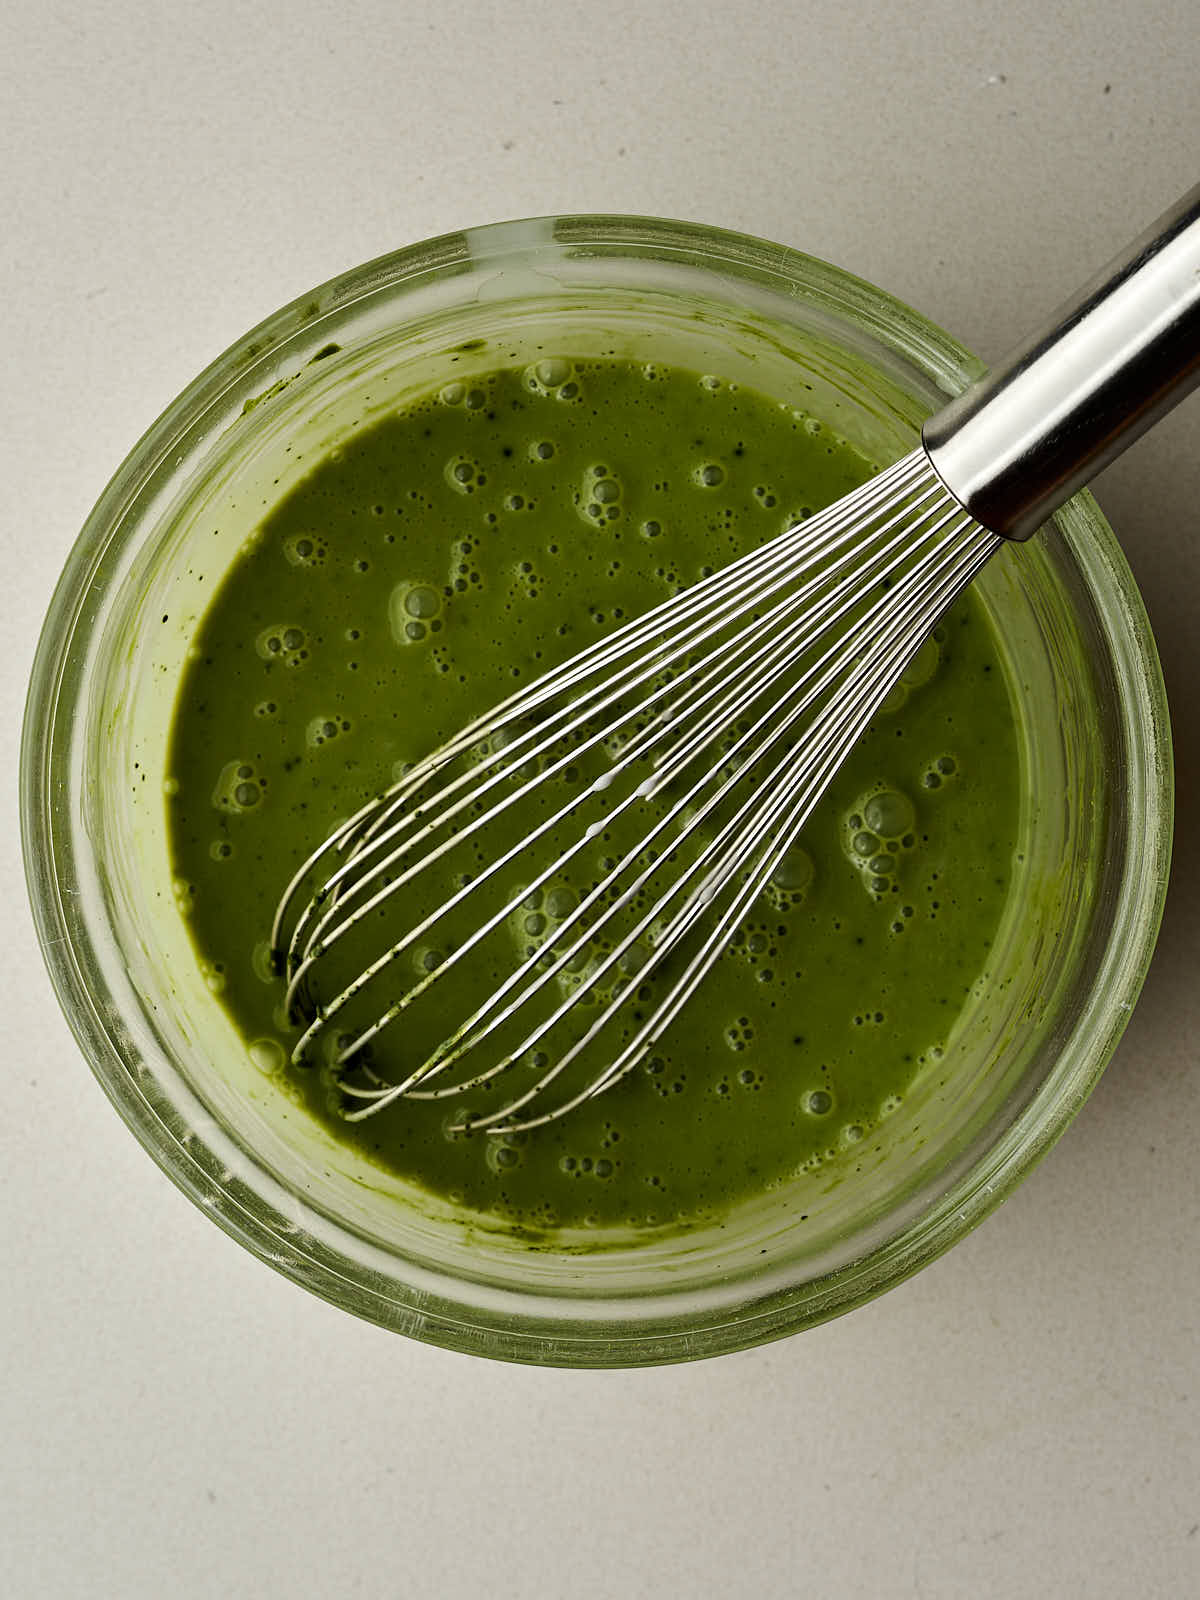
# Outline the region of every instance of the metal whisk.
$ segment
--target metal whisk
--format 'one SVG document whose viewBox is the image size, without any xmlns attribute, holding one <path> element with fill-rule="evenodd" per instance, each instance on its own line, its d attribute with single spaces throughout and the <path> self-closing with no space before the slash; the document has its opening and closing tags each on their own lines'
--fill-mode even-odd
<svg viewBox="0 0 1200 1600">
<path fill-rule="evenodd" d="M 1200 381 L 1200 186 L 1183 198 L 1035 337 L 925 424 L 919 448 L 843 499 L 610 634 L 476 720 L 320 843 L 284 891 L 271 937 L 291 1015 L 305 1027 L 293 1059 L 324 1049 L 349 1118 L 367 1117 L 402 1097 L 456 1100 L 450 1129 L 512 1134 L 551 1121 L 612 1086 L 646 1056 L 727 946 L 755 898 L 786 877 L 787 854 L 831 780 L 943 614 L 1005 540 L 1025 540 L 1059 505 Z M 395 1027 L 411 1055 L 401 1075 L 378 1072 L 375 1041 Z M 448 973 L 465 999 L 447 1016 Z"/>
</svg>

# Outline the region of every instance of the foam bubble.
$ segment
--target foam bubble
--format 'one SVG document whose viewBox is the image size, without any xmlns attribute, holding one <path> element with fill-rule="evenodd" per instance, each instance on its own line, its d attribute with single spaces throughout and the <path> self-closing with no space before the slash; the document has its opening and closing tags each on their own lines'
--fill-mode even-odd
<svg viewBox="0 0 1200 1600">
<path fill-rule="evenodd" d="M 264 939 L 257 942 L 252 953 L 251 965 L 255 975 L 261 982 L 271 984 L 278 977 L 272 948 L 269 941 Z"/>
<path fill-rule="evenodd" d="M 577 902 L 575 892 L 566 886 L 560 886 L 550 890 L 545 896 L 545 909 L 550 916 L 556 919 L 563 919 L 573 910 Z"/>
<path fill-rule="evenodd" d="M 914 826 L 916 819 L 916 810 L 910 798 L 897 789 L 887 788 L 872 795 L 863 803 L 862 812 L 866 825 L 884 839 L 897 839 L 909 832 Z"/>
<path fill-rule="evenodd" d="M 286 1061 L 286 1054 L 282 1045 L 275 1038 L 263 1037 L 249 1044 L 247 1053 L 252 1064 L 261 1072 L 268 1075 L 282 1071 Z"/>
<path fill-rule="evenodd" d="M 490 1138 L 485 1148 L 485 1158 L 490 1169 L 499 1175 L 510 1172 L 522 1163 L 522 1154 L 519 1149 L 498 1139 Z"/>
<path fill-rule="evenodd" d="M 923 642 L 902 674 L 901 682 L 909 688 L 921 687 L 931 679 L 939 666 L 941 655 L 939 646 L 935 638 L 931 636 Z"/>
</svg>

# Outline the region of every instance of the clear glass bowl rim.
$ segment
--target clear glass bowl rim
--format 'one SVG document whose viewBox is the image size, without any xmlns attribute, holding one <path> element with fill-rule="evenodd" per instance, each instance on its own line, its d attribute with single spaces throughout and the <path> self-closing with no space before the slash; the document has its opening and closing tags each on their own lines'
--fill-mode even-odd
<svg viewBox="0 0 1200 1600">
<path fill-rule="evenodd" d="M 1087 493 L 1071 503 L 1088 536 L 1069 543 L 1099 607 L 1118 667 L 1118 702 L 1131 748 L 1130 832 L 1140 853 L 1125 876 L 1107 947 L 1114 959 L 1085 1031 L 1076 1030 L 1057 1069 L 1054 1099 L 1040 1094 L 981 1161 L 956 1180 L 934 1208 L 878 1249 L 823 1279 L 752 1302 L 743 1313 L 698 1326 L 685 1318 L 621 1336 L 613 1325 L 578 1326 L 568 1318 L 522 1326 L 470 1321 L 457 1305 L 413 1307 L 345 1253 L 300 1241 L 269 1193 L 249 1205 L 236 1202 L 181 1140 L 143 1065 L 125 1060 L 94 992 L 62 868 L 68 863 L 54 781 L 65 736 L 60 695 L 70 668 L 70 644 L 87 624 L 93 587 L 101 584 L 115 541 L 135 538 L 140 525 L 130 511 L 150 483 L 170 476 L 172 461 L 234 401 L 257 394 L 284 351 L 318 346 L 329 322 L 371 296 L 402 294 L 417 281 L 513 253 L 529 229 L 553 229 L 560 244 L 684 260 L 731 275 L 797 285 L 810 300 L 828 305 L 952 393 L 983 371 L 979 361 L 941 329 L 888 293 L 814 256 L 754 237 L 701 224 L 630 215 L 574 215 L 493 224 L 424 241 L 352 269 L 274 312 L 220 355 L 164 410 L 121 464 L 83 525 L 55 589 L 35 655 L 22 734 L 20 786 L 22 838 L 28 886 L 42 952 L 64 1013 L 99 1083 L 131 1130 L 170 1179 L 235 1239 L 276 1269 L 342 1308 L 431 1343 L 508 1360 L 572 1366 L 645 1365 L 707 1356 L 749 1346 L 814 1325 L 872 1298 L 937 1257 L 994 1210 L 1062 1134 L 1097 1082 L 1120 1037 L 1150 962 L 1162 913 L 1170 861 L 1173 782 L 1167 702 L 1154 642 L 1140 595 L 1112 531 Z"/>
</svg>

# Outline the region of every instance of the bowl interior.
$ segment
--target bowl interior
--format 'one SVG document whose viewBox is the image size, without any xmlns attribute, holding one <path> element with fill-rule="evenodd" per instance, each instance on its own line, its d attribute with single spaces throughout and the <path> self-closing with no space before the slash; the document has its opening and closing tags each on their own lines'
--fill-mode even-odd
<svg viewBox="0 0 1200 1600">
<path fill-rule="evenodd" d="M 197 382 L 138 447 L 92 517 L 57 595 L 33 687 L 31 846 L 42 829 L 46 858 L 31 876 L 43 930 L 65 926 L 69 937 L 51 967 L 99 1077 L 157 1159 L 237 1236 L 282 1269 L 353 1310 L 435 1341 L 523 1359 L 588 1362 L 661 1360 L 729 1348 L 818 1320 L 884 1287 L 959 1236 L 1051 1142 L 1095 1081 L 1137 990 L 1160 912 L 1170 803 L 1161 686 L 1135 589 L 1094 503 L 1081 495 L 1029 546 L 1003 550 L 979 580 L 1021 727 L 1024 803 L 1013 888 L 987 969 L 945 1044 L 953 1070 L 925 1070 L 847 1183 L 837 1169 L 795 1179 L 804 1194 L 762 1196 L 716 1229 L 564 1235 L 535 1248 L 499 1220 L 467 1216 L 375 1168 L 300 1115 L 280 1077 L 259 1070 L 201 973 L 172 890 L 162 790 L 175 689 L 208 597 L 265 511 L 348 431 L 453 377 L 527 360 L 550 340 L 575 357 L 607 352 L 708 371 L 801 404 L 882 465 L 911 448 L 923 417 L 978 370 L 969 358 L 904 307 L 822 264 L 730 235 L 628 219 L 569 219 L 477 230 L 365 268 L 251 335 Z"/>
</svg>

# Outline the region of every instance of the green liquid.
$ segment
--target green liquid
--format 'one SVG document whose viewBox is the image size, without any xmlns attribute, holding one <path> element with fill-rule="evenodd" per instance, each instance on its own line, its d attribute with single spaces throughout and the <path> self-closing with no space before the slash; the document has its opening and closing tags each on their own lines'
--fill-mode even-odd
<svg viewBox="0 0 1200 1600">
<path fill-rule="evenodd" d="M 285 1059 L 298 1035 L 281 1017 L 282 984 L 269 973 L 266 944 L 275 903 L 299 861 L 339 822 L 474 716 L 612 628 L 846 492 L 875 470 L 846 440 L 767 396 L 687 371 L 593 359 L 506 369 L 454 386 L 354 433 L 271 511 L 212 599 L 179 690 L 170 756 L 169 840 L 198 957 L 243 1037 L 263 1060 Z M 359 1124 L 344 1120 L 344 1098 L 326 1058 L 284 1072 L 295 1101 L 377 1164 L 462 1208 L 525 1228 L 695 1226 L 779 1185 L 851 1174 L 919 1073 L 953 1071 L 943 1047 L 971 989 L 982 977 L 1008 892 L 1018 816 L 1016 733 L 1004 675 L 985 613 L 968 593 L 841 770 L 794 850 L 681 1015 L 627 1079 L 562 1120 L 508 1141 L 451 1132 L 455 1115 L 500 1104 L 485 1092 L 437 1102 L 403 1100 Z M 441 1011 L 403 1020 L 374 1041 L 373 1070 L 393 1081 L 451 1030 L 556 908 L 546 894 L 486 957 L 435 987 Z M 424 946 L 402 957 L 396 983 L 406 987 L 446 951 Z M 517 841 L 550 801 L 541 799 L 488 839 Z M 421 889 L 404 918 L 450 891 L 446 879 Z M 579 869 L 590 883 L 618 831 Z"/>
</svg>

